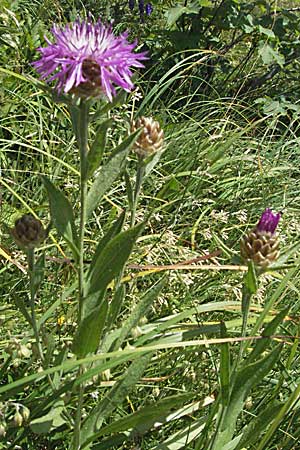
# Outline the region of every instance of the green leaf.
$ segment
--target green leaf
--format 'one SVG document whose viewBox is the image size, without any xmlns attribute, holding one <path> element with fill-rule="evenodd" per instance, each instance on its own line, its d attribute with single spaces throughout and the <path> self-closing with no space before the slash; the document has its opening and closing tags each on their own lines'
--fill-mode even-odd
<svg viewBox="0 0 300 450">
<path fill-rule="evenodd" d="M 233 450 L 241 450 L 244 448 L 249 448 L 253 445 L 260 439 L 260 435 L 266 431 L 269 425 L 273 420 L 279 412 L 283 404 L 276 401 L 271 403 L 268 407 L 264 407 L 260 414 L 253 419 L 243 430 L 242 436 L 238 444 Z"/>
<path fill-rule="evenodd" d="M 109 309 L 107 321 L 107 326 L 109 330 L 113 325 L 114 325 L 122 306 L 124 298 L 125 298 L 125 287 L 122 283 L 116 291 L 109 306 Z"/>
<path fill-rule="evenodd" d="M 266 28 L 260 25 L 259 24 L 258 29 L 259 33 L 264 35 L 268 37 L 269 38 L 273 38 L 271 39 L 275 38 L 275 34 L 274 34 L 273 30 Z"/>
<path fill-rule="evenodd" d="M 153 285 L 144 295 L 126 320 L 114 345 L 114 349 L 118 349 L 123 343 L 126 338 L 131 331 L 138 323 L 141 317 L 145 316 L 148 310 L 153 302 L 157 297 L 164 286 L 167 278 L 163 278 Z"/>
<path fill-rule="evenodd" d="M 259 44 L 259 48 L 258 53 L 261 57 L 264 64 L 266 65 L 277 64 L 281 67 L 283 67 L 285 62 L 284 56 L 276 50 L 270 45 L 266 43 L 262 40 Z"/>
<path fill-rule="evenodd" d="M 88 276 L 90 276 L 95 265 L 105 246 L 116 236 L 120 233 L 124 223 L 125 217 L 125 210 L 124 210 L 102 238 L 98 244 L 92 259 L 89 272 L 88 271 Z"/>
<path fill-rule="evenodd" d="M 105 149 L 107 137 L 107 130 L 111 127 L 112 123 L 112 119 L 107 119 L 99 125 L 94 141 L 88 153 L 87 158 L 87 178 L 90 178 L 100 165 L 103 154 Z"/>
<path fill-rule="evenodd" d="M 222 400 L 222 405 L 227 405 L 229 401 L 230 387 L 230 360 L 229 343 L 225 343 L 220 346 L 221 355 L 220 362 L 220 380 Z M 227 337 L 226 327 L 222 321 L 221 326 L 221 338 Z"/>
<path fill-rule="evenodd" d="M 289 310 L 289 307 L 287 307 L 275 316 L 275 317 L 265 328 L 262 333 L 262 337 L 267 337 L 271 336 L 275 333 L 277 328 L 281 325 Z M 248 358 L 246 362 L 250 363 L 254 362 L 266 349 L 269 344 L 269 340 L 267 339 L 262 339 L 257 341 L 255 346 Z"/>
<path fill-rule="evenodd" d="M 148 405 L 133 413 L 113 422 L 107 426 L 101 428 L 96 437 L 98 438 L 107 434 L 124 431 L 131 429 L 133 429 L 130 433 L 132 437 L 135 434 L 141 434 L 148 430 L 153 426 L 155 422 L 163 422 L 166 416 L 170 414 L 170 409 L 177 407 L 191 398 L 194 395 L 190 393 L 188 394 L 184 394 L 176 395 L 159 400 L 153 404 Z"/>
<path fill-rule="evenodd" d="M 105 290 L 107 286 L 120 272 L 123 268 L 130 255 L 135 242 L 146 224 L 142 223 L 119 234 L 112 239 L 107 244 L 98 255 L 98 256 L 92 268 L 91 266 L 88 273 L 87 286 L 88 286 L 87 297 L 91 294 Z"/>
<path fill-rule="evenodd" d="M 106 319 L 108 308 L 108 303 L 105 299 L 99 306 L 95 308 L 82 320 L 74 337 L 73 346 L 73 350 L 76 355 L 80 358 L 84 357 L 89 353 L 91 353 L 97 350 L 103 331 Z"/>
<path fill-rule="evenodd" d="M 248 270 L 246 274 L 243 279 L 244 287 L 250 295 L 252 295 L 256 293 L 258 288 L 258 282 L 254 264 L 251 260 L 248 264 Z"/>
<path fill-rule="evenodd" d="M 30 426 L 33 432 L 39 434 L 44 434 L 49 433 L 50 430 L 57 428 L 65 423 L 64 417 L 63 419 L 62 414 L 65 408 L 63 401 L 59 401 L 53 409 L 47 414 L 43 416 L 33 420 L 30 422 Z"/>
<path fill-rule="evenodd" d="M 95 439 L 97 433 L 101 428 L 104 420 L 119 406 L 121 406 L 125 398 L 141 378 L 152 357 L 152 353 L 141 356 L 138 360 L 133 362 L 120 381 L 117 382 L 106 396 L 98 404 L 90 413 L 88 417 L 83 424 L 81 432 L 81 449 L 87 448 L 91 442 Z"/>
<path fill-rule="evenodd" d="M 185 14 L 187 10 L 186 7 L 182 6 L 178 6 L 171 8 L 167 11 L 166 15 L 168 28 L 175 24 L 178 19 L 184 14 Z"/>
<path fill-rule="evenodd" d="M 103 197 L 107 191 L 109 189 L 125 167 L 126 158 L 132 146 L 142 130 L 137 130 L 128 137 L 118 146 L 114 150 L 110 159 L 101 169 L 90 189 L 87 198 L 86 202 L 87 214 L 87 218 L 89 217 L 100 202 Z"/>
<path fill-rule="evenodd" d="M 42 175 L 42 179 L 48 193 L 50 204 L 51 216 L 54 224 L 58 232 L 64 239 L 72 250 L 75 259 L 77 260 L 79 255 L 78 246 L 78 239 L 75 226 L 73 210 L 71 205 L 68 200 L 65 196 L 49 179 Z"/>
<path fill-rule="evenodd" d="M 212 450 L 218 450 L 230 442 L 235 431 L 236 423 L 238 416 L 242 410 L 244 402 L 251 389 L 267 375 L 276 363 L 280 355 L 282 349 L 282 345 L 279 345 L 270 353 L 264 358 L 237 371 L 235 379 L 232 387 L 231 394 L 228 405 L 224 413 L 224 420 L 223 420 L 219 430 L 217 430 L 217 435 Z"/>
</svg>

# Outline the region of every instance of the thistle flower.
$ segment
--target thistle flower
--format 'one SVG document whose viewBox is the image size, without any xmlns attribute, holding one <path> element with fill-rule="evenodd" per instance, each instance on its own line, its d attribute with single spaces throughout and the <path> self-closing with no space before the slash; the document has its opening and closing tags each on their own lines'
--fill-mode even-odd
<svg viewBox="0 0 300 450">
<path fill-rule="evenodd" d="M 160 126 L 159 122 L 150 117 L 141 117 L 131 123 L 131 131 L 133 132 L 140 128 L 144 128 L 143 129 L 133 147 L 135 153 L 144 158 L 158 151 L 162 148 L 164 136 L 164 133 Z"/>
<path fill-rule="evenodd" d="M 116 93 L 115 86 L 119 86 L 126 91 L 131 91 L 134 86 L 131 80 L 132 74 L 131 67 L 139 68 L 144 67 L 141 61 L 147 59 L 146 53 L 133 54 L 133 50 L 136 46 L 136 41 L 130 44 L 127 40 L 128 33 L 124 33 L 119 36 L 113 34 L 111 25 L 103 25 L 99 19 L 94 25 L 89 17 L 87 21 L 78 19 L 73 23 L 61 28 L 54 25 L 52 29 L 52 34 L 54 38 L 54 44 L 45 38 L 48 43 L 47 47 L 37 49 L 41 54 L 41 58 L 33 64 L 36 69 L 47 82 L 57 80 L 56 87 L 58 91 L 70 92 L 82 97 L 94 97 L 104 93 L 111 102 Z"/>
<path fill-rule="evenodd" d="M 241 241 L 241 255 L 246 260 L 252 260 L 257 265 L 265 269 L 270 264 L 276 260 L 279 255 L 279 242 L 276 234 L 276 230 L 281 216 L 280 213 L 274 214 L 268 207 L 262 214 L 258 223 L 255 228 L 246 235 Z"/>
<path fill-rule="evenodd" d="M 46 237 L 46 233 L 41 222 L 30 214 L 25 214 L 15 222 L 15 226 L 11 229 L 11 233 L 17 245 L 23 248 L 34 248 L 38 246 Z"/>
</svg>

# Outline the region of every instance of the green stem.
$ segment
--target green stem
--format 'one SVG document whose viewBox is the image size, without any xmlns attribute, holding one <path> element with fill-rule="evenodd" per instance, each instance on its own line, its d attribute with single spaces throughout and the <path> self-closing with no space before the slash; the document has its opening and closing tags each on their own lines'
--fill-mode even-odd
<svg viewBox="0 0 300 450">
<path fill-rule="evenodd" d="M 131 214 L 131 226 L 132 228 L 135 224 L 136 211 L 138 203 L 139 197 L 140 192 L 145 172 L 145 166 L 143 162 L 143 157 L 139 156 L 138 157 L 138 165 L 136 179 L 135 189 Z"/>
<path fill-rule="evenodd" d="M 35 308 L 35 286 L 34 279 L 35 265 L 34 248 L 29 248 L 27 251 L 27 256 L 29 273 L 30 293 L 30 301 L 31 323 L 32 327 L 39 357 L 41 361 L 44 369 L 44 359 L 42 347 L 40 340 L 36 317 Z"/>
<path fill-rule="evenodd" d="M 82 318 L 82 313 L 84 294 L 84 241 L 86 217 L 86 208 L 87 186 L 87 164 L 88 142 L 88 132 L 89 110 L 89 104 L 84 101 L 81 105 L 81 110 L 79 116 L 77 136 L 80 154 L 80 214 L 79 237 L 79 260 L 78 269 L 79 291 L 78 316 L 78 325 Z"/>
<path fill-rule="evenodd" d="M 251 299 L 252 295 L 248 290 L 248 289 L 244 287 L 243 291 L 242 302 L 242 330 L 241 337 L 246 337 L 247 331 L 247 327 L 249 312 Z M 250 344 L 248 342 L 244 342 L 242 341 L 240 345 L 236 366 L 237 367 L 242 359 L 244 351 L 246 347 L 246 346 Z"/>
<path fill-rule="evenodd" d="M 79 293 L 78 294 L 78 325 L 79 327 L 83 317 L 83 305 L 85 293 L 84 280 L 84 242 L 86 219 L 87 178 L 88 133 L 89 113 L 89 103 L 83 101 L 80 106 L 80 110 L 78 120 L 78 128 L 76 131 L 80 155 L 80 213 L 79 236 L 79 241 L 78 245 L 79 249 L 78 274 Z M 71 445 L 72 450 L 80 450 L 81 421 L 83 400 L 84 398 L 84 383 L 79 384 L 78 401 L 75 419 L 73 441 Z M 82 374 L 83 369 L 81 366 L 78 371 L 78 377 Z"/>
</svg>

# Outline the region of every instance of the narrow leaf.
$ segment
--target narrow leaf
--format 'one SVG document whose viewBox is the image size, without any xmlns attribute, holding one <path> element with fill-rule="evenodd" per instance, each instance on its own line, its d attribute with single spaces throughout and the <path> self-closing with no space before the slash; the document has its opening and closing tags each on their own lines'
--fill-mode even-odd
<svg viewBox="0 0 300 450">
<path fill-rule="evenodd" d="M 119 175 L 125 166 L 126 158 L 131 148 L 141 131 L 139 129 L 128 137 L 118 146 L 114 150 L 110 159 L 101 169 L 90 189 L 87 198 L 87 218 L 89 217 L 100 202 L 107 191 L 112 185 Z"/>
<path fill-rule="evenodd" d="M 48 193 L 50 204 L 51 216 L 54 224 L 58 232 L 65 240 L 68 244 L 72 251 L 75 258 L 78 259 L 78 250 L 77 245 L 78 239 L 75 226 L 73 211 L 72 207 L 68 200 L 65 196 L 49 179 L 42 175 L 42 179 Z"/>
<path fill-rule="evenodd" d="M 77 331 L 74 338 L 73 345 L 73 350 L 76 355 L 80 358 L 84 357 L 89 353 L 96 351 L 98 347 L 104 327 L 107 313 L 108 309 L 108 303 L 104 300 L 98 307 L 91 311 L 89 315 L 84 318 L 81 322 Z"/>
<path fill-rule="evenodd" d="M 105 290 L 108 284 L 119 274 L 130 255 L 135 242 L 142 231 L 144 227 L 144 222 L 118 235 L 108 242 L 101 252 L 100 251 L 93 267 L 92 266 L 89 271 L 88 288 L 87 296 L 88 295 Z"/>
<path fill-rule="evenodd" d="M 282 348 L 280 344 L 270 353 L 264 358 L 252 364 L 250 364 L 237 372 L 235 380 L 233 384 L 228 406 L 224 414 L 224 419 L 220 428 L 217 432 L 217 435 L 212 450 L 218 450 L 231 441 L 234 433 L 238 416 L 242 410 L 245 399 L 253 387 L 265 377 L 275 365 L 280 355 Z"/>
<path fill-rule="evenodd" d="M 104 248 L 112 239 L 113 238 L 120 233 L 124 223 L 125 217 L 125 210 L 124 210 L 110 228 L 100 241 L 93 256 L 92 261 L 90 267 L 89 275 L 90 275 L 95 264 L 102 252 Z"/>
<path fill-rule="evenodd" d="M 87 172 L 87 178 L 90 178 L 97 169 L 99 168 L 105 148 L 107 139 L 107 130 L 111 127 L 112 123 L 112 119 L 108 119 L 100 124 L 95 136 L 93 144 L 92 144 L 87 156 L 87 163 L 88 167 Z"/>
<path fill-rule="evenodd" d="M 151 359 L 152 355 L 151 353 L 142 356 L 137 360 L 133 362 L 120 381 L 118 381 L 110 391 L 98 405 L 90 412 L 88 417 L 84 423 L 83 423 L 81 435 L 81 449 L 86 448 L 93 440 L 95 435 L 100 429 L 106 417 L 112 413 L 116 407 L 120 406 L 126 397 L 140 379 L 142 376 Z"/>
<path fill-rule="evenodd" d="M 165 284 L 166 280 L 167 279 L 163 278 L 151 287 L 145 294 L 129 316 L 125 322 L 116 341 L 114 345 L 114 349 L 118 349 L 123 343 L 126 338 L 132 329 L 137 325 L 139 321 L 147 312 L 153 302 L 157 297 Z"/>
</svg>

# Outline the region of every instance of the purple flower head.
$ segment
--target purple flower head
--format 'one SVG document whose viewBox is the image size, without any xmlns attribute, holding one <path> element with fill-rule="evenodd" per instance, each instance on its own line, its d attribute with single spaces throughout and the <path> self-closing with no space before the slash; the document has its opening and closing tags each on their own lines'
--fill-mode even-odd
<svg viewBox="0 0 300 450">
<path fill-rule="evenodd" d="M 281 215 L 280 213 L 274 214 L 271 210 L 270 208 L 266 208 L 266 209 L 262 214 L 261 218 L 256 227 L 256 230 L 262 232 L 269 232 L 273 235 L 275 231 L 279 222 Z"/>
<path fill-rule="evenodd" d="M 134 86 L 131 80 L 132 74 L 131 67 L 139 68 L 144 67 L 140 61 L 147 59 L 146 52 L 138 54 L 133 53 L 136 43 L 128 43 L 127 38 L 128 34 L 124 33 L 119 36 L 113 34 L 111 25 L 103 25 L 99 19 L 94 25 L 89 17 L 87 21 L 77 19 L 74 23 L 61 28 L 54 25 L 52 31 L 55 40 L 52 44 L 46 37 L 47 47 L 37 49 L 41 54 L 41 58 L 33 64 L 43 79 L 49 82 L 57 79 L 57 91 L 73 92 L 88 96 L 94 96 L 103 93 L 112 101 L 112 97 L 116 95 L 115 86 L 119 86 L 126 91 L 131 91 Z"/>
<path fill-rule="evenodd" d="M 145 11 L 147 16 L 150 16 L 153 11 L 153 8 L 151 3 L 147 3 L 145 7 Z"/>
<path fill-rule="evenodd" d="M 129 2 L 128 2 L 130 10 L 133 10 L 135 6 L 135 0 L 129 0 Z"/>
</svg>

